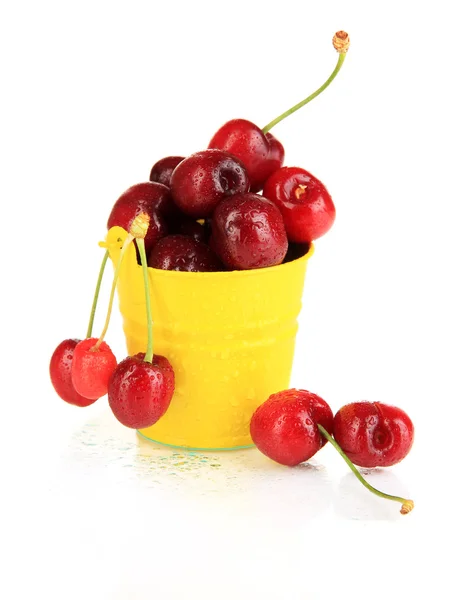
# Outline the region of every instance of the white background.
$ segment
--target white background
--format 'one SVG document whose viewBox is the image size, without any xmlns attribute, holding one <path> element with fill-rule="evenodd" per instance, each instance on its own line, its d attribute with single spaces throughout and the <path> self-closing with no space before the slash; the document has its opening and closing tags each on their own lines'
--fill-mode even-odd
<svg viewBox="0 0 465 600">
<path fill-rule="evenodd" d="M 462 437 L 464 413 L 464 210 L 463 29 L 459 15 L 460 2 L 297 2 L 181 2 L 42 2 L 4 2 L 0 13 L 2 270 L 1 281 L 2 482 L 1 543 L 7 553 L 0 585 L 3 598 L 172 599 L 274 599 L 463 597 L 463 500 L 458 493 L 463 476 Z M 48 362 L 53 349 L 63 338 L 84 336 L 101 253 L 96 243 L 105 237 L 107 215 L 114 201 L 130 185 L 147 179 L 152 163 L 168 154 L 187 154 L 205 148 L 216 129 L 232 117 L 248 118 L 261 126 L 318 87 L 330 73 L 338 59 L 330 41 L 336 29 L 348 30 L 353 43 L 339 77 L 323 95 L 272 131 L 286 147 L 286 164 L 305 167 L 326 183 L 338 210 L 332 231 L 318 242 L 309 266 L 292 383 L 320 394 L 335 409 L 357 399 L 379 400 L 403 407 L 417 426 L 414 449 L 404 462 L 369 479 L 390 493 L 404 493 L 416 499 L 415 512 L 401 518 L 396 504 L 376 499 L 358 484 L 329 446 L 305 466 L 290 470 L 273 464 L 254 450 L 239 454 L 178 456 L 143 442 L 111 420 L 105 399 L 85 411 L 65 405 L 54 394 L 48 379 Z M 126 349 L 116 312 L 107 338 L 121 359 Z"/>
</svg>

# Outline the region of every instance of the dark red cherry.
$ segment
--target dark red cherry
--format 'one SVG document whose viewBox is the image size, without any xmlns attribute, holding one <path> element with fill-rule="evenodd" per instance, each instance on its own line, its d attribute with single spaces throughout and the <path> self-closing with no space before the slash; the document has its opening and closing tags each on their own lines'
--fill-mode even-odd
<svg viewBox="0 0 465 600">
<path fill-rule="evenodd" d="M 263 191 L 263 195 L 276 204 L 282 213 L 289 240 L 293 242 L 308 243 L 324 235 L 333 225 L 335 218 L 335 209 L 332 199 L 323 183 L 306 170 L 296 167 L 283 167 L 273 173 L 265 183 Z"/>
<path fill-rule="evenodd" d="M 217 253 L 224 264 L 231 269 L 252 269 L 272 266 L 280 264 L 286 255 L 288 244 L 282 217 L 278 209 L 272 202 L 261 196 L 251 193 L 246 193 L 227 198 L 221 201 L 215 210 L 212 221 L 212 238 L 209 244 Z"/>
<path fill-rule="evenodd" d="M 234 119 L 226 123 L 218 130 L 210 141 L 209 148 L 217 148 L 233 155 L 240 159 L 245 166 L 250 180 L 250 188 L 252 192 L 260 191 L 267 178 L 274 172 L 281 167 L 284 161 L 284 149 L 281 143 L 270 133 L 264 134 L 258 126 L 246 119 Z"/>
<path fill-rule="evenodd" d="M 407 414 L 399 408 L 378 402 L 365 402 L 353 402 L 344 406 L 336 413 L 334 420 L 334 438 L 352 462 L 359 466 L 368 468 L 380 466 L 384 467 L 393 465 L 401 461 L 409 452 L 413 444 L 414 432 L 413 423 Z"/>
<path fill-rule="evenodd" d="M 149 427 L 153 425 L 164 415 L 170 404 L 175 388 L 175 378 L 172 366 L 164 356 L 154 355 L 151 363 L 144 361 L 145 353 L 140 353 L 133 356 L 128 357 L 118 364 L 109 381 L 108 388 L 108 399 L 111 410 L 117 419 L 124 425 L 131 428 L 138 429 Z"/>
<path fill-rule="evenodd" d="M 170 188 L 170 181 L 172 173 L 174 169 L 185 157 L 173 156 L 168 156 L 157 161 L 153 166 L 151 170 L 149 179 L 153 182 L 157 182 L 162 184 Z"/>
<path fill-rule="evenodd" d="M 266 402 L 257 408 L 251 419 L 250 430 L 252 439 L 260 451 L 273 460 L 283 465 L 294 466 L 309 459 L 325 445 L 326 441 L 320 433 L 317 426 L 321 425 L 330 433 L 332 432 L 333 414 L 328 404 L 320 397 L 305 390 L 289 389 L 271 395 Z"/>
<path fill-rule="evenodd" d="M 75 347 L 81 341 L 74 339 L 67 339 L 60 343 L 55 350 L 51 358 L 49 370 L 52 384 L 59 397 L 70 404 L 81 407 L 85 407 L 94 403 L 96 399 L 89 399 L 79 394 L 76 390 L 72 382 L 71 371 Z"/>
<path fill-rule="evenodd" d="M 105 395 L 108 390 L 108 381 L 117 364 L 116 358 L 107 343 L 103 341 L 96 347 L 98 340 L 97 338 L 87 338 L 76 345 L 74 352 L 71 370 L 71 375 L 72 383 L 77 392 L 87 398 L 95 400 Z"/>
<path fill-rule="evenodd" d="M 205 243 L 197 241 L 191 237 L 180 235 L 170 235 L 158 241 L 151 251 L 148 261 L 148 266 L 154 268 L 167 270 L 196 272 L 213 271 L 218 271 L 223 270 L 220 262 L 217 257 L 213 252 Z"/>
<path fill-rule="evenodd" d="M 171 193 L 176 204 L 185 214 L 195 218 L 204 218 L 209 216 L 222 198 L 238 193 L 248 192 L 249 188 L 249 180 L 244 166 L 237 158 L 219 150 L 207 150 L 193 154 L 185 159 L 174 169 L 171 179 Z"/>
<path fill-rule="evenodd" d="M 159 183 L 151 182 L 144 182 L 132 186 L 121 195 L 114 205 L 110 214 L 107 225 L 108 229 L 114 226 L 119 226 L 128 231 L 134 218 L 141 213 L 147 213 L 150 218 L 150 224 L 145 239 L 145 246 L 148 252 L 153 247 L 154 243 L 168 232 L 165 217 L 169 218 L 175 211 L 170 195 L 169 189 L 165 186 Z"/>
</svg>

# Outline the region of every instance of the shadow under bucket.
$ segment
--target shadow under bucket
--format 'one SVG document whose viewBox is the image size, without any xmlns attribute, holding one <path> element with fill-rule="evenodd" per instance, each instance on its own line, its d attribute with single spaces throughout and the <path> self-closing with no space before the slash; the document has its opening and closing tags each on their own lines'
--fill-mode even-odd
<svg viewBox="0 0 465 600">
<path fill-rule="evenodd" d="M 154 426 L 139 431 L 144 437 L 160 443 L 192 449 L 235 449 L 251 445 L 249 423 L 254 410 L 272 394 L 289 386 L 293 360 L 298 317 L 300 310 L 307 263 L 313 252 L 313 245 L 305 255 L 291 262 L 273 267 L 243 271 L 194 273 L 149 269 L 150 288 L 153 320 L 154 352 L 166 356 L 174 367 L 176 382 L 175 392 L 168 411 Z M 137 263 L 135 248 L 131 243 L 124 258 L 118 283 L 118 293 L 127 347 L 129 355 L 146 351 L 147 335 L 145 300 L 142 269 Z M 115 226 L 108 232 L 107 241 L 112 262 L 116 265 L 127 231 Z"/>
</svg>

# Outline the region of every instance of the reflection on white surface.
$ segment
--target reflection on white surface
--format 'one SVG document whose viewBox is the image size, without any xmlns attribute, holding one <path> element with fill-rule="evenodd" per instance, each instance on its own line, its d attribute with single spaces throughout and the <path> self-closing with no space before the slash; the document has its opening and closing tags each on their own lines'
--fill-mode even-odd
<svg viewBox="0 0 465 600">
<path fill-rule="evenodd" d="M 373 494 L 363 487 L 352 473 L 348 473 L 340 479 L 334 498 L 334 509 L 337 515 L 350 519 L 365 520 L 391 521 L 406 518 L 400 514 L 401 504 L 378 497 Z M 361 469 L 362 474 L 369 483 L 379 490 L 389 494 L 409 498 L 408 492 L 402 482 L 392 470 L 380 469 Z"/>
<path fill-rule="evenodd" d="M 155 492 L 157 501 L 165 500 L 172 505 L 222 512 L 248 519 L 265 519 L 279 511 L 289 520 L 310 519 L 320 516 L 329 510 L 342 519 L 374 521 L 391 521 L 400 518 L 400 505 L 374 496 L 359 483 L 329 446 L 308 462 L 293 468 L 284 467 L 271 461 L 255 449 L 221 452 L 193 451 L 171 448 L 151 442 L 121 426 L 107 410 L 103 415 L 96 416 L 75 430 L 61 456 L 53 485 L 64 491 L 71 486 L 78 490 L 91 489 L 93 493 L 114 493 L 136 494 L 140 503 L 149 502 Z M 403 484 L 393 470 L 374 469 L 362 471 L 372 485 L 383 491 L 397 495 L 408 494 Z"/>
<path fill-rule="evenodd" d="M 62 455 L 57 479 L 60 487 L 74 485 L 77 478 L 93 479 L 94 485 L 135 491 L 148 497 L 155 490 L 157 494 L 207 505 L 221 505 L 224 510 L 246 511 L 249 516 L 255 512 L 264 518 L 269 506 L 274 510 L 280 507 L 290 515 L 298 505 L 305 504 L 306 518 L 313 518 L 329 508 L 331 496 L 331 483 L 327 470 L 314 460 L 291 469 L 275 464 L 255 449 L 221 452 L 193 451 L 169 448 L 146 440 L 131 430 L 124 428 L 108 412 L 102 416 L 96 417 L 74 432 L 67 448 Z"/>
<path fill-rule="evenodd" d="M 36 597 L 38 589 L 50 598 L 111 600 L 204 598 L 208 600 L 328 598 L 328 587 L 349 598 L 347 589 L 360 593 L 357 569 L 363 568 L 367 599 L 375 589 L 379 598 L 392 598 L 397 586 L 394 579 L 386 597 L 378 594 L 380 572 L 393 567 L 398 579 L 407 577 L 416 593 L 427 561 L 431 559 L 432 540 L 443 532 L 449 514 L 442 514 L 440 520 L 431 520 L 433 497 L 428 504 L 428 492 L 419 486 L 421 472 L 414 460 L 387 470 L 373 470 L 367 476 L 371 484 L 392 494 L 406 494 L 403 481 L 408 481 L 417 506 L 411 515 L 400 516 L 398 504 L 377 498 L 363 488 L 329 444 L 308 463 L 292 469 L 277 465 L 254 449 L 232 452 L 199 452 L 179 451 L 146 441 L 119 424 L 106 406 L 94 407 L 90 411 L 65 411 L 71 418 L 66 426 L 44 418 L 41 438 L 34 437 L 35 423 L 31 421 L 31 434 L 18 436 L 10 442 L 10 454 L 22 457 L 22 468 L 15 467 L 10 492 L 8 554 L 14 557 L 14 568 L 8 573 L 17 591 L 17 598 Z M 447 568 L 459 561 L 459 553 L 447 558 Z M 438 579 L 442 594 L 444 581 Z"/>
</svg>

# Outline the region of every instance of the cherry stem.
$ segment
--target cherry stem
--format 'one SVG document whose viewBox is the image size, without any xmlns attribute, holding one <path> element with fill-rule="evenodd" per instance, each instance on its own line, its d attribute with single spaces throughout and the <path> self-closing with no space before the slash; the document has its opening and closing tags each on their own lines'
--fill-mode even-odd
<svg viewBox="0 0 465 600">
<path fill-rule="evenodd" d="M 276 118 L 265 126 L 261 131 L 265 134 L 273 128 L 277 124 L 284 119 L 311 101 L 324 91 L 331 83 L 337 75 L 343 64 L 345 59 L 346 53 L 339 53 L 338 61 L 336 66 L 330 76 L 323 85 L 314 92 L 309 96 Z"/>
<path fill-rule="evenodd" d="M 91 350 L 96 351 L 102 343 L 107 332 L 110 320 L 116 287 L 121 267 L 125 253 L 130 244 L 133 240 L 135 236 L 128 234 L 122 246 L 117 265 L 115 271 L 111 290 L 109 304 L 108 308 L 105 322 L 103 330 L 98 340 Z"/>
<path fill-rule="evenodd" d="M 107 249 L 103 258 L 100 269 L 95 290 L 89 321 L 86 336 L 86 338 L 90 338 L 92 335 L 93 326 L 97 304 L 101 285 L 102 280 L 107 261 L 109 257 L 109 253 Z"/>
<path fill-rule="evenodd" d="M 402 505 L 400 512 L 403 514 L 408 514 L 414 507 L 414 501 L 400 497 L 387 494 L 378 490 L 367 482 L 333 437 L 328 433 L 324 427 L 318 424 L 318 428 L 320 432 L 326 439 L 337 451 L 342 457 L 360 482 L 370 491 L 376 495 L 383 498 L 401 503 Z"/>
<path fill-rule="evenodd" d="M 145 299 L 146 305 L 147 327 L 148 332 L 147 339 L 147 350 L 144 359 L 147 362 L 151 363 L 153 358 L 153 326 L 151 310 L 150 292 L 148 268 L 144 240 L 141 238 L 137 238 L 136 243 L 140 253 L 144 281 Z"/>
</svg>

